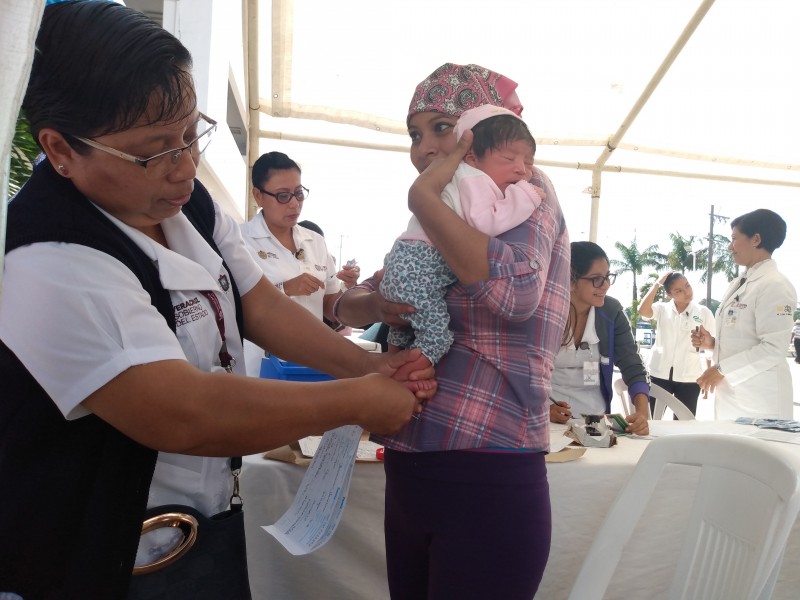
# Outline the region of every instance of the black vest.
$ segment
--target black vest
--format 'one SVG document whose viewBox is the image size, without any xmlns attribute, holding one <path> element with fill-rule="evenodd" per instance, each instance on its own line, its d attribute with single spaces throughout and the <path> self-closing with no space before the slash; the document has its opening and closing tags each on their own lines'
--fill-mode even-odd
<svg viewBox="0 0 800 600">
<path fill-rule="evenodd" d="M 15 591 L 27 600 L 40 598 L 111 599 L 126 597 L 157 452 L 138 444 L 94 415 L 67 421 L 49 397 L 14 354 L 0 340 L 0 384 L 3 390 L 0 402 L 0 591 Z M 158 272 L 149 258 L 66 179 L 57 175 L 46 159 L 34 169 L 32 177 L 8 206 L 6 254 L 23 245 L 48 241 L 58 241 L 85 245 L 115 257 L 134 273 L 173 332 L 176 327 L 170 294 L 160 284 Z M 220 253 L 213 241 L 214 214 L 212 201 L 205 188 L 195 180 L 195 190 L 182 211 L 213 249 Z M 241 302 L 236 284 L 228 270 L 236 305 L 238 325 L 241 333 Z"/>
</svg>

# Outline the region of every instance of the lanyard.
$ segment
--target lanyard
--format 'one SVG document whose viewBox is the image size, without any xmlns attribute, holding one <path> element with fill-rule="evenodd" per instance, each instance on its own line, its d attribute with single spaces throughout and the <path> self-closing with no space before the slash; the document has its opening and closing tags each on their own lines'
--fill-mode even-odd
<svg viewBox="0 0 800 600">
<path fill-rule="evenodd" d="M 224 313 L 217 297 L 212 291 L 200 291 L 209 301 L 214 312 L 215 319 L 221 338 L 221 347 L 219 352 L 220 364 L 227 372 L 231 373 L 232 369 L 235 364 L 235 359 L 228 353 L 225 332 Z"/>
<path fill-rule="evenodd" d="M 739 282 L 739 284 L 735 290 L 734 289 L 734 293 L 738 291 L 744 284 L 746 280 L 746 277 L 742 277 Z M 739 294 L 735 294 L 734 301 L 738 303 L 739 301 Z"/>
<path fill-rule="evenodd" d="M 207 298 L 213 309 L 217 326 L 221 337 L 221 347 L 219 352 L 220 364 L 228 373 L 232 373 L 232 369 L 236 361 L 229 353 L 227 349 L 225 331 L 224 314 L 220 303 L 213 291 L 198 291 Z M 239 494 L 239 478 L 242 462 L 241 456 L 230 458 L 230 466 L 234 480 L 233 487 L 233 492 L 230 502 L 231 511 L 236 512 L 240 511 L 243 506 L 243 502 Z"/>
</svg>

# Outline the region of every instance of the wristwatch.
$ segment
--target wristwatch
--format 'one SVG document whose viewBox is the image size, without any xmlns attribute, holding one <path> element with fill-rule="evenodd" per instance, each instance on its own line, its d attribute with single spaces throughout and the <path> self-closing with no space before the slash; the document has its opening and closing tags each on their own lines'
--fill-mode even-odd
<svg viewBox="0 0 800 600">
<path fill-rule="evenodd" d="M 715 367 L 719 372 L 720 374 L 724 376 L 724 372 L 722 371 L 721 366 L 718 362 L 715 366 Z"/>
</svg>

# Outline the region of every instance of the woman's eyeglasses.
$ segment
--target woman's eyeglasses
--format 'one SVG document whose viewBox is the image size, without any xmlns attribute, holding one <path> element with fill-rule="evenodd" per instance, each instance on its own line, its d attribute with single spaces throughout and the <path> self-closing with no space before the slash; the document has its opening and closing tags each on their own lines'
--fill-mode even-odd
<svg viewBox="0 0 800 600">
<path fill-rule="evenodd" d="M 603 277 L 599 275 L 588 277 L 580 277 L 577 279 L 583 279 L 591 281 L 594 288 L 601 288 L 607 280 L 609 285 L 613 285 L 615 281 L 616 277 L 616 273 L 611 273 Z"/>
<path fill-rule="evenodd" d="M 275 198 L 280 204 L 286 204 L 291 201 L 292 198 L 296 198 L 298 202 L 302 202 L 307 198 L 310 193 L 310 190 L 302 186 L 293 192 L 284 192 L 272 193 L 260 188 L 257 188 L 260 192 Z"/>
<path fill-rule="evenodd" d="M 165 176 L 177 166 L 184 151 L 188 149 L 193 160 L 197 165 L 202 154 L 210 143 L 211 137 L 217 126 L 217 122 L 201 113 L 195 125 L 195 131 L 201 130 L 203 131 L 184 146 L 166 151 L 147 158 L 140 158 L 105 145 L 88 138 L 72 136 L 76 139 L 96 149 L 144 167 L 146 177 L 153 179 Z"/>
</svg>

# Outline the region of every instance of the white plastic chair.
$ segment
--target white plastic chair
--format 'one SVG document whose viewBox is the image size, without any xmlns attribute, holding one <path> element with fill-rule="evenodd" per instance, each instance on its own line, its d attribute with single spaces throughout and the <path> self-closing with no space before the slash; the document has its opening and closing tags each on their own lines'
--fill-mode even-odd
<svg viewBox="0 0 800 600">
<path fill-rule="evenodd" d="M 627 417 L 633 409 L 629 395 L 627 386 L 621 378 L 614 380 L 613 387 L 616 394 L 620 397 L 625 417 Z"/>
<path fill-rule="evenodd" d="M 650 384 L 650 395 L 656 399 L 653 413 L 648 418 L 658 420 L 663 419 L 666 409 L 668 407 L 679 420 L 694 420 L 695 416 L 687 406 L 679 399 L 661 387 L 656 384 Z M 615 393 L 620 397 L 625 415 L 628 416 L 634 409 L 629 395 L 627 386 L 621 378 L 615 380 L 613 385 Z"/>
<path fill-rule="evenodd" d="M 666 408 L 669 408 L 679 420 L 695 420 L 695 416 L 687 406 L 682 401 L 666 390 L 656 384 L 650 383 L 650 395 L 656 399 L 654 409 L 653 419 L 659 420 L 663 418 Z"/>
<path fill-rule="evenodd" d="M 600 600 L 604 596 L 622 552 L 643 512 L 666 464 L 678 464 L 699 467 L 700 471 L 692 508 L 668 596 L 669 600 L 766 600 L 770 598 L 780 567 L 787 538 L 800 508 L 800 482 L 797 465 L 790 455 L 772 443 L 737 435 L 715 434 L 679 434 L 656 439 L 647 447 L 629 480 L 613 504 L 586 557 L 570 593 L 569 600 Z M 673 523 L 664 521 L 664 527 L 674 527 Z M 652 557 L 655 563 L 664 557 Z"/>
</svg>

